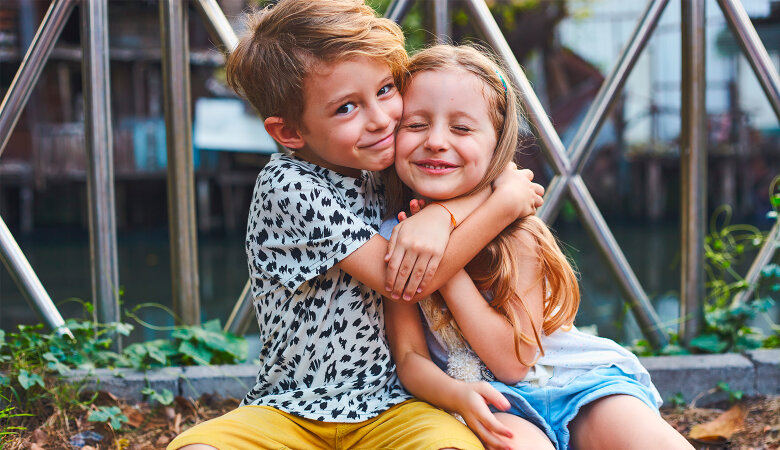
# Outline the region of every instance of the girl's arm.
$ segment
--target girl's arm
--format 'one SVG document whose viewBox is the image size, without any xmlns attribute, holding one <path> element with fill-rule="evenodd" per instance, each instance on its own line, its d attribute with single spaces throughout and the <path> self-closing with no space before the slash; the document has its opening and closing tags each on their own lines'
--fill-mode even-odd
<svg viewBox="0 0 780 450">
<path fill-rule="evenodd" d="M 499 381 L 513 385 L 525 377 L 529 369 L 517 359 L 515 346 L 514 329 L 504 315 L 492 308 L 477 289 L 465 270 L 461 270 L 439 290 L 468 343 Z M 511 305 L 517 317 L 522 330 L 528 337 L 533 337 L 532 321 L 537 330 L 542 330 L 544 297 L 541 267 L 536 241 L 529 233 L 521 229 L 512 236 L 516 242 L 517 280 L 515 291 L 524 301 L 529 313 L 519 304 Z M 521 341 L 520 348 L 523 361 L 529 362 L 534 360 L 539 349 L 536 345 Z"/>
<path fill-rule="evenodd" d="M 450 214 L 443 208 L 433 205 L 403 222 L 403 226 L 395 240 L 395 248 L 386 266 L 385 259 L 388 249 L 386 240 L 377 235 L 340 262 L 339 267 L 369 287 L 397 299 L 403 294 L 404 298 L 415 302 L 430 295 L 469 261 L 502 230 L 516 219 L 533 213 L 542 202 L 543 187 L 532 182 L 532 173 L 526 170 L 506 169 L 494 183 L 493 193 L 448 236 L 446 231 L 450 225 Z M 428 235 L 420 237 L 426 229 L 443 238 L 444 246 L 436 243 Z M 431 279 L 420 291 L 417 283 L 423 279 Z M 465 199 L 457 199 L 450 202 L 461 202 Z M 442 250 L 431 248 L 438 245 Z M 431 257 L 437 251 L 439 256 Z M 413 276 L 409 283 L 405 281 Z"/>
<path fill-rule="evenodd" d="M 508 401 L 494 388 L 485 382 L 468 383 L 451 378 L 432 362 L 428 352 L 418 308 L 415 304 L 403 304 L 385 300 L 384 305 L 386 332 L 400 381 L 409 392 L 421 399 L 445 410 L 457 412 L 462 416 L 470 428 L 491 448 L 504 448 L 503 436 L 511 438 L 513 433 L 497 419 L 489 409 L 488 403 L 502 410 L 510 408 Z"/>
</svg>

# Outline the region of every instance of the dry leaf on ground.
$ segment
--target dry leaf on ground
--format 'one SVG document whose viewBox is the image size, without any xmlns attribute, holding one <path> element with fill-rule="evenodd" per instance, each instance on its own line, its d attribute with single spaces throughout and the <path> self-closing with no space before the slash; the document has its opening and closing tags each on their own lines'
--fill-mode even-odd
<svg viewBox="0 0 780 450">
<path fill-rule="evenodd" d="M 741 403 L 735 405 L 710 422 L 694 425 L 691 429 L 689 435 L 691 438 L 704 441 L 718 441 L 724 439 L 728 439 L 736 432 L 744 429 L 744 425 L 746 414 L 746 409 Z"/>
</svg>

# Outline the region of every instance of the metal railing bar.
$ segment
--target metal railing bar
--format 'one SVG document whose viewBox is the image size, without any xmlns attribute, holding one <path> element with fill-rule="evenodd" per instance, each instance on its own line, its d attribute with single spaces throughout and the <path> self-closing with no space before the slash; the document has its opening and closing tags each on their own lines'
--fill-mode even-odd
<svg viewBox="0 0 780 450">
<path fill-rule="evenodd" d="M 432 9 L 433 25 L 436 41 L 440 43 L 446 43 L 451 35 L 450 28 L 450 17 L 449 0 L 429 0 L 432 4 Z"/>
<path fill-rule="evenodd" d="M 627 43 L 621 52 L 615 66 L 603 83 L 588 111 L 586 116 L 574 137 L 570 150 L 570 156 L 576 173 L 582 173 L 589 158 L 594 141 L 607 118 L 608 113 L 634 67 L 657 25 L 667 5 L 670 0 L 652 0 L 648 5 Z"/>
<path fill-rule="evenodd" d="M 557 215 L 562 203 L 560 200 L 557 204 L 550 203 L 549 199 L 554 198 L 563 198 L 567 189 L 567 182 L 571 179 L 568 177 L 560 175 L 555 175 L 550 181 L 545 189 L 544 199 L 544 203 L 542 207 L 538 209 L 536 215 L 542 219 L 546 223 L 552 223 Z"/>
<path fill-rule="evenodd" d="M 414 0 L 394 0 L 388 7 L 384 15 L 384 17 L 394 21 L 395 22 L 400 24 L 403 19 L 414 4 Z"/>
<path fill-rule="evenodd" d="M 718 0 L 718 4 L 722 11 L 730 28 L 737 39 L 778 119 L 780 121 L 780 77 L 765 48 L 761 42 L 742 4 L 731 0 Z M 763 245 L 745 277 L 749 287 L 736 295 L 734 300 L 735 304 L 745 301 L 752 295 L 754 286 L 760 275 L 763 266 L 771 261 L 778 247 L 777 242 L 780 237 L 780 223 L 776 223 L 770 231 L 766 241 Z"/>
<path fill-rule="evenodd" d="M 45 323 L 59 334 L 73 337 L 72 333 L 65 325 L 63 318 L 24 255 L 4 221 L 0 218 L 0 258 L 29 304 L 41 317 Z"/>
<path fill-rule="evenodd" d="M 531 121 L 544 144 L 545 154 L 559 175 L 552 180 L 551 188 L 556 194 L 567 186 L 589 231 L 607 259 L 611 270 L 619 281 L 624 292 L 636 313 L 636 318 L 652 345 L 663 345 L 667 340 L 661 329 L 658 317 L 625 258 L 587 190 L 580 176 L 573 173 L 573 166 L 559 137 L 504 37 L 485 3 L 478 0 L 469 0 L 467 4 L 487 42 L 506 63 L 514 82 L 520 91 Z M 543 217 L 551 217 L 552 212 L 546 201 L 541 212 Z M 549 187 L 546 196 L 550 195 Z"/>
<path fill-rule="evenodd" d="M 780 119 L 780 76 L 767 52 L 741 3 L 733 0 L 717 0 L 731 30 L 735 36 L 747 58 L 779 121 Z"/>
<path fill-rule="evenodd" d="M 189 46 L 187 35 L 187 2 L 182 0 L 160 0 L 161 39 L 163 51 L 164 110 L 165 114 L 168 170 L 168 202 L 173 304 L 174 311 L 184 324 L 193 325 L 200 323 L 200 306 L 195 211 L 194 179 L 190 92 Z"/>
<path fill-rule="evenodd" d="M 706 209 L 707 138 L 706 121 L 706 33 L 705 0 L 690 0 L 681 2 L 681 40 L 682 44 L 681 109 L 680 161 L 681 169 L 681 259 L 680 336 L 683 343 L 687 344 L 700 333 L 703 325 L 704 271 L 704 237 Z"/>
<path fill-rule="evenodd" d="M 77 0 L 53 0 L 40 25 L 0 106 L 0 157 L 28 100 L 46 62 Z"/>
<path fill-rule="evenodd" d="M 763 268 L 767 266 L 771 261 L 775 253 L 777 248 L 780 244 L 780 221 L 776 222 L 767 235 L 766 240 L 750 267 L 744 280 L 747 284 L 747 288 L 736 295 L 732 301 L 732 305 L 737 305 L 744 302 L 753 294 L 755 287 Z"/>
<path fill-rule="evenodd" d="M 580 175 L 573 175 L 568 184 L 570 194 L 581 218 L 585 222 L 586 228 L 618 281 L 619 286 L 623 294 L 627 298 L 638 323 L 644 334 L 653 347 L 658 348 L 662 347 L 668 343 L 667 337 L 661 326 L 661 321 L 657 314 L 603 217 L 598 211 L 597 207 Z"/>
<path fill-rule="evenodd" d="M 564 146 L 545 111 L 507 42 L 484 1 L 478 0 L 467 0 L 466 4 L 477 23 L 478 28 L 486 41 L 506 64 L 514 83 L 518 88 L 530 120 L 543 143 L 544 154 L 554 169 L 558 174 L 571 174 L 571 165 Z"/>
<path fill-rule="evenodd" d="M 251 280 L 248 280 L 243 289 L 224 327 L 224 330 L 237 335 L 245 335 L 251 324 L 251 319 L 255 318 L 254 311 L 253 297 L 251 293 Z"/>
<path fill-rule="evenodd" d="M 115 219 L 116 215 L 114 187 L 113 144 L 111 122 L 110 93 L 110 68 L 108 54 L 108 23 L 107 0 L 93 0 L 81 4 L 81 37 L 83 49 L 83 81 L 85 116 L 85 134 L 88 160 L 87 169 L 87 188 L 89 211 L 90 258 L 93 302 L 96 306 L 97 319 L 101 324 L 120 321 L 118 263 Z M 117 349 L 121 346 L 121 342 L 115 341 Z"/>
<path fill-rule="evenodd" d="M 227 54 L 231 53 L 238 43 L 238 38 L 236 34 L 222 10 L 215 0 L 196 0 L 195 4 L 206 25 L 211 36 L 222 46 L 225 53 Z"/>
<path fill-rule="evenodd" d="M 606 120 L 609 111 L 633 69 L 638 58 L 641 54 L 655 29 L 669 0 L 651 0 L 648 4 L 640 19 L 618 58 L 617 63 L 602 84 L 582 123 L 573 138 L 569 153 L 575 173 L 581 173 L 589 159 L 594 141 Z M 543 209 L 545 220 L 552 220 L 558 212 L 565 190 L 561 189 L 548 189 Z"/>
</svg>

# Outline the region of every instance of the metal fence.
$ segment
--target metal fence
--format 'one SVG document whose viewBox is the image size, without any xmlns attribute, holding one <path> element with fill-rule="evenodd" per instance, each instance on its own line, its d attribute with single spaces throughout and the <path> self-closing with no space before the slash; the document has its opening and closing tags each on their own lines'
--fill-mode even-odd
<svg viewBox="0 0 780 450">
<path fill-rule="evenodd" d="M 592 153 L 594 141 L 644 47 L 654 31 L 669 0 L 649 0 L 630 37 L 594 99 L 569 148 L 565 148 L 484 1 L 463 0 L 481 36 L 504 61 L 520 94 L 531 125 L 555 174 L 546 189 L 545 204 L 538 214 L 547 222 L 554 220 L 565 197 L 569 197 L 628 301 L 645 337 L 655 346 L 663 346 L 668 338 L 650 301 L 606 223 L 580 175 Z M 174 312 L 187 324 L 199 323 L 200 314 L 189 88 L 188 5 L 193 3 L 214 39 L 226 53 L 234 49 L 238 38 L 215 0 L 159 0 L 162 45 L 165 119 L 167 132 L 169 221 Z M 100 322 L 119 321 L 115 211 L 107 33 L 107 0 L 82 0 L 80 4 L 83 54 L 83 71 L 92 291 Z M 706 161 L 705 96 L 705 0 L 681 0 L 682 66 L 681 200 L 682 264 L 680 312 L 682 337 L 685 342 L 697 334 L 703 323 L 705 200 Z M 0 157 L 23 108 L 77 0 L 53 0 L 0 106 Z M 749 61 L 776 115 L 780 121 L 780 78 L 742 5 L 736 0 L 717 0 L 728 24 Z M 51 327 L 67 334 L 62 317 L 0 217 L 0 257 L 29 302 Z M 227 321 L 226 330 L 244 333 L 254 316 L 248 282 Z M 449 0 L 428 0 L 434 36 L 443 40 L 449 35 Z M 772 258 L 780 232 L 777 222 L 745 278 L 750 286 L 757 281 L 762 267 Z M 400 23 L 413 4 L 414 0 L 393 0 L 385 16 Z M 744 301 L 751 293 L 746 290 L 734 301 Z"/>
</svg>

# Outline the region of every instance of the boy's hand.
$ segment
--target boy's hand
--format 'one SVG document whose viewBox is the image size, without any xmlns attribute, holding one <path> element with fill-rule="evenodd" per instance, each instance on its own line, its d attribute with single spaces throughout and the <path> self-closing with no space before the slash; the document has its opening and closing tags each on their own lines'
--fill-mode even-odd
<svg viewBox="0 0 780 450">
<path fill-rule="evenodd" d="M 458 391 L 457 410 L 471 430 L 477 434 L 488 449 L 505 449 L 509 447 L 503 438 L 512 438 L 512 432 L 494 416 L 487 405 L 491 404 L 501 410 L 509 409 L 510 405 L 506 398 L 487 382 L 477 382 L 465 383 L 464 388 Z"/>
<path fill-rule="evenodd" d="M 399 299 L 402 295 L 404 300 L 411 300 L 416 293 L 420 292 L 433 277 L 448 243 L 451 230 L 451 223 L 449 213 L 443 208 L 426 208 L 420 212 L 421 206 L 418 204 L 412 208 L 415 217 L 408 218 L 399 214 L 400 223 L 394 228 L 388 244 L 388 252 L 384 259 L 387 263 L 386 282 L 386 290 L 391 293 L 387 295 L 394 299 Z"/>
<path fill-rule="evenodd" d="M 510 161 L 505 169 L 493 183 L 494 194 L 498 193 L 515 208 L 516 217 L 524 217 L 530 215 L 535 214 L 537 208 L 541 207 L 544 202 L 543 197 L 544 189 L 541 185 L 532 182 L 533 178 L 533 172 L 527 169 L 517 170 L 517 166 Z"/>
</svg>

